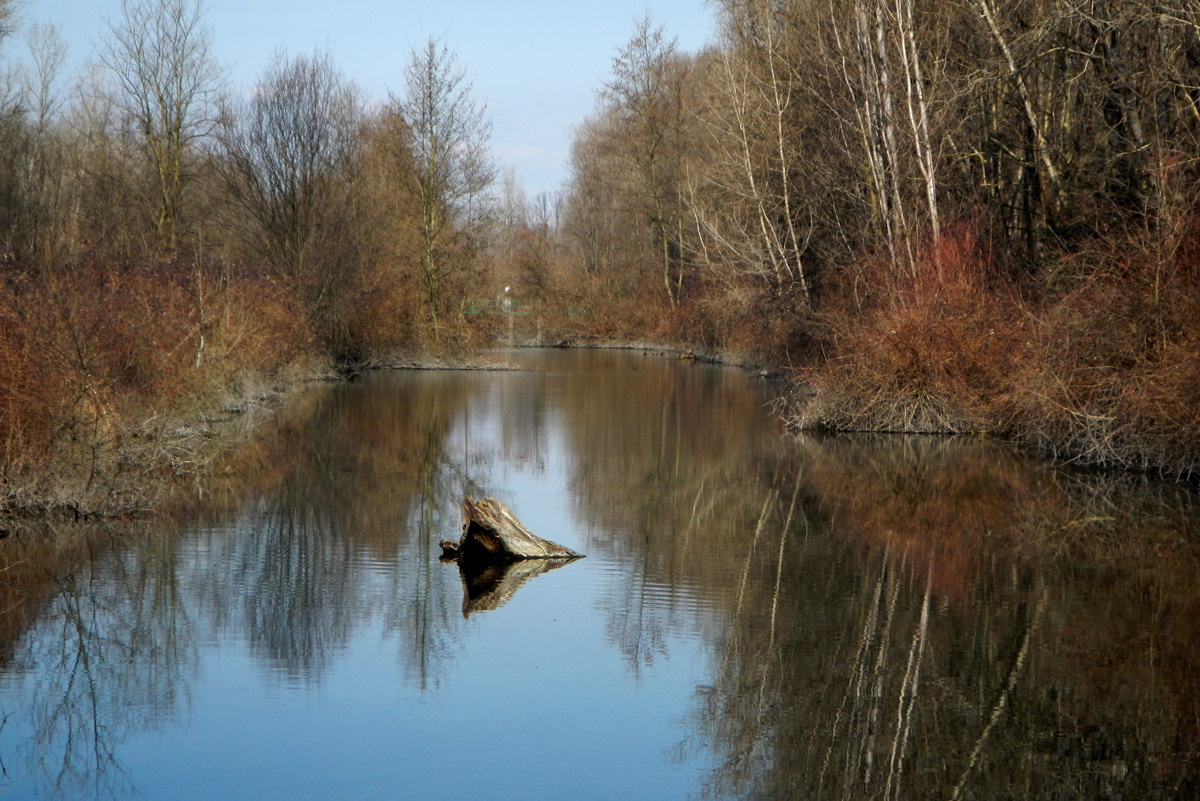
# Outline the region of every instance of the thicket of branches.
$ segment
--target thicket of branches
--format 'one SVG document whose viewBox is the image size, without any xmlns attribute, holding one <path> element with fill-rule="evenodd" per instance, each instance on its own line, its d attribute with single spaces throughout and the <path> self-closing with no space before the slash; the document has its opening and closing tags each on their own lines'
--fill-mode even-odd
<svg viewBox="0 0 1200 801">
<path fill-rule="evenodd" d="M 618 53 L 594 114 L 576 134 L 563 222 L 564 293 L 591 297 L 599 331 L 656 323 L 660 334 L 719 349 L 755 350 L 804 368 L 793 416 L 797 424 L 849 429 L 1002 432 L 1075 459 L 1189 473 L 1200 463 L 1200 229 L 1197 158 L 1200 154 L 1200 7 L 1191 2 L 978 0 L 918 4 L 905 0 L 720 0 L 718 41 L 700 53 L 684 54 L 648 18 Z"/>
</svg>

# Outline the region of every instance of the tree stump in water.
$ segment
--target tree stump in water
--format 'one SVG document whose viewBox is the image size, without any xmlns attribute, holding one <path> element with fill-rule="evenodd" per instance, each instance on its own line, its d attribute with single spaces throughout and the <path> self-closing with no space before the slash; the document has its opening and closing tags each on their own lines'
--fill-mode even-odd
<svg viewBox="0 0 1200 801">
<path fill-rule="evenodd" d="M 459 542 L 442 540 L 443 557 L 464 560 L 511 561 L 530 559 L 577 559 L 584 555 L 556 543 L 535 536 L 522 525 L 502 502 L 488 497 L 474 502 L 468 494 L 463 501 L 463 535 Z"/>
</svg>

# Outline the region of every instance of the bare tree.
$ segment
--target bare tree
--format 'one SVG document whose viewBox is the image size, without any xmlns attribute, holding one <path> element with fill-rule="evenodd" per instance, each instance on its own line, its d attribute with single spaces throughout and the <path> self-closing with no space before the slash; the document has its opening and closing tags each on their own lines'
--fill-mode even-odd
<svg viewBox="0 0 1200 801">
<path fill-rule="evenodd" d="M 133 135 L 140 141 L 151 174 L 145 203 L 160 239 L 169 248 L 174 249 L 186 190 L 190 179 L 186 157 L 196 141 L 212 132 L 215 124 L 214 110 L 222 74 L 211 54 L 211 29 L 203 21 L 203 0 L 123 0 L 120 17 L 109 21 L 109 33 L 100 46 L 100 57 L 115 79 L 118 91 L 116 100 Z"/>
<path fill-rule="evenodd" d="M 4 73 L 1 105 L 3 109 L 0 121 L 0 235 L 0 247 L 6 258 L 28 264 L 44 264 L 53 260 L 61 243 L 67 205 L 64 133 L 59 125 L 63 104 L 61 77 L 66 55 L 66 46 L 54 25 L 35 25 L 29 27 L 23 39 L 28 51 L 28 61 Z M 11 33 L 10 5 L 0 3 L 0 40 Z"/>
<path fill-rule="evenodd" d="M 226 110 L 219 137 L 226 162 L 226 185 L 240 226 L 253 254 L 278 270 L 314 311 L 329 301 L 330 290 L 340 281 L 349 264 L 332 265 L 319 255 L 344 230 L 336 222 L 345 206 L 347 179 L 356 155 L 362 112 L 358 90 L 336 69 L 327 53 L 289 57 L 278 52 L 248 100 Z"/>
<path fill-rule="evenodd" d="M 571 244 L 578 265 L 589 283 L 621 297 L 652 297 L 654 283 L 662 286 L 664 279 L 659 268 L 661 255 L 653 229 L 647 237 L 645 195 L 639 184 L 630 182 L 630 162 L 622 153 L 629 143 L 612 110 L 603 110 L 584 122 L 576 131 L 572 147 L 570 187 L 565 204 L 562 234 Z"/>
<path fill-rule="evenodd" d="M 68 173 L 64 177 L 69 183 L 70 200 L 69 223 L 69 242 L 72 248 L 96 249 L 113 254 L 131 254 L 154 233 L 151 219 L 144 209 L 144 195 L 137 181 L 132 178 L 143 164 L 140 153 L 134 154 L 122 144 L 123 114 L 112 95 L 108 71 L 103 65 L 94 64 L 77 77 L 71 90 L 63 122 Z"/>
<path fill-rule="evenodd" d="M 698 223 L 726 250 L 741 251 L 751 260 L 750 272 L 769 272 L 777 286 L 793 282 L 804 300 L 808 300 L 811 278 L 804 259 L 812 236 L 811 213 L 801 202 L 805 188 L 811 196 L 812 186 L 804 187 L 799 182 L 806 146 L 804 113 L 812 98 L 797 72 L 802 63 L 793 40 L 789 42 L 787 9 L 761 0 L 726 0 L 722 3 L 723 27 L 730 44 L 720 55 L 713 75 L 721 93 L 721 110 L 707 121 L 726 175 L 719 181 L 728 192 L 752 209 L 743 224 L 734 226 L 743 230 L 717 230 L 708 215 L 697 214 Z M 732 215 L 720 214 L 722 227 L 728 228 Z"/>
<path fill-rule="evenodd" d="M 12 35 L 15 29 L 14 13 L 16 4 L 15 0 L 0 0 L 0 42 Z"/>
<path fill-rule="evenodd" d="M 31 26 L 26 37 L 32 63 L 31 68 L 25 72 L 22 82 L 23 107 L 30 113 L 37 128 L 43 131 L 63 108 L 63 95 L 60 85 L 68 50 L 66 43 L 57 27 L 51 24 Z"/>
<path fill-rule="evenodd" d="M 605 85 L 603 97 L 608 102 L 612 118 L 622 129 L 617 155 L 631 164 L 636 175 L 636 192 L 642 196 L 658 253 L 662 281 L 671 306 L 677 305 L 683 274 L 676 267 L 680 257 L 681 195 L 673 172 L 678 163 L 678 141 L 683 118 L 681 69 L 682 63 L 674 40 L 668 40 L 662 27 L 656 26 L 648 14 L 636 23 L 633 37 L 613 60 L 612 78 Z"/>
<path fill-rule="evenodd" d="M 589 119 L 576 129 L 573 139 L 570 164 L 571 170 L 570 188 L 567 197 L 567 217 L 563 232 L 571 242 L 577 255 L 577 262 L 585 275 L 596 276 L 607 272 L 613 261 L 613 250 L 618 241 L 613 211 L 618 199 L 605 177 L 611 174 L 611 157 L 606 154 L 600 142 L 605 132 L 597 119 Z"/>
<path fill-rule="evenodd" d="M 67 177 L 66 144 L 60 123 L 64 102 L 61 87 L 61 77 L 67 54 L 67 45 L 54 25 L 33 25 L 26 36 L 31 60 L 31 66 L 24 72 L 21 89 L 21 106 L 26 115 L 27 148 L 19 167 L 20 187 L 25 218 L 22 223 L 23 256 L 42 265 L 52 264 L 64 253 L 71 201 Z"/>
<path fill-rule="evenodd" d="M 407 124 L 410 135 L 410 180 L 419 200 L 420 214 L 417 223 L 421 245 L 421 272 L 430 313 L 436 329 L 452 264 L 450 260 L 453 248 L 470 245 L 469 238 L 480 227 L 484 195 L 496 175 L 489 151 L 491 125 L 484 105 L 477 102 L 463 68 L 458 66 L 455 55 L 440 41 L 431 38 L 419 49 L 413 48 L 404 75 L 404 96 L 391 95 L 391 104 Z"/>
</svg>

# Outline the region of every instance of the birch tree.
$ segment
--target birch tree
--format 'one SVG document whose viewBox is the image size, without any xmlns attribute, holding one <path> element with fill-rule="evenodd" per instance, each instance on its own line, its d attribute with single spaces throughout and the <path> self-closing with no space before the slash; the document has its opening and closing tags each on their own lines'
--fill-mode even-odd
<svg viewBox="0 0 1200 801">
<path fill-rule="evenodd" d="M 804 189 L 798 181 L 799 166 L 806 153 L 801 130 L 805 89 L 796 76 L 797 59 L 788 46 L 786 8 L 761 0 L 724 0 L 726 34 L 733 46 L 723 52 L 715 72 L 725 105 L 714 130 L 719 149 L 725 153 L 734 185 L 728 188 L 750 206 L 749 240 L 743 248 L 757 257 L 778 288 L 793 282 L 805 302 L 809 301 L 811 277 L 804 260 L 811 232 L 799 199 Z"/>
</svg>

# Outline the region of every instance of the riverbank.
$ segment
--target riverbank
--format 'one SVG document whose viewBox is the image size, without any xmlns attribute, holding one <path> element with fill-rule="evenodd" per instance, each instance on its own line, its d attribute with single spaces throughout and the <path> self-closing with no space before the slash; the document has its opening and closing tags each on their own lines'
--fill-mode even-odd
<svg viewBox="0 0 1200 801">
<path fill-rule="evenodd" d="M 794 383 L 787 397 L 787 415 L 793 429 L 991 435 L 1058 462 L 1095 468 L 1129 470 L 1192 482 L 1200 473 L 1200 286 L 1187 260 L 1164 262 L 1149 254 L 1129 253 L 1099 265 L 1062 261 L 1056 274 L 1036 279 L 997 274 L 988 264 L 975 264 L 939 280 L 879 281 L 860 303 L 831 303 L 813 318 L 826 355 L 807 367 L 793 370 Z M 875 275 L 854 276 L 868 287 Z"/>
<path fill-rule="evenodd" d="M 0 508 L 6 516 L 88 518 L 129 517 L 148 513 L 158 505 L 172 481 L 205 465 L 223 419 L 244 419 L 255 408 L 273 405 L 293 382 L 331 373 L 289 297 L 264 276 L 230 270 L 199 283 L 199 269 L 176 263 L 116 264 L 99 261 L 60 270 L 6 269 L 0 276 L 0 370 L 6 379 L 0 386 Z"/>
<path fill-rule="evenodd" d="M 291 291 L 263 271 L 240 267 L 205 268 L 183 261 L 124 264 L 100 260 L 58 270 L 4 269 L 0 276 L 0 474 L 0 528 L 6 519 L 97 520 L 148 516 L 161 506 L 176 486 L 205 471 L 215 456 L 242 440 L 257 423 L 273 414 L 297 389 L 315 381 L 338 380 L 363 366 L 420 362 L 420 358 L 377 359 L 369 354 L 427 350 L 404 340 L 411 332 L 401 324 L 384 325 L 392 311 L 364 307 L 346 315 L 348 333 L 334 337 L 324 330 Z"/>
<path fill-rule="evenodd" d="M 316 384 L 344 381 L 366 370 L 511 370 L 516 368 L 496 360 L 450 355 L 400 353 L 374 358 L 368 363 L 336 363 L 316 352 L 308 352 L 268 372 L 252 371 L 234 377 L 222 387 L 208 387 L 203 399 L 194 397 L 171 408 L 149 410 L 117 400 L 89 430 L 54 442 L 41 463 L 26 459 L 11 466 L 0 489 L 0 534 L 29 527 L 57 529 L 57 523 L 128 521 L 153 516 L 172 501 L 179 489 L 210 473 L 214 466 L 247 445 L 261 425 L 276 418 L 304 390 Z"/>
<path fill-rule="evenodd" d="M 1165 261 L 1156 253 L 1127 251 L 1119 261 L 1091 253 L 1061 259 L 1051 276 L 1013 275 L 989 260 L 983 249 L 967 241 L 956 252 L 942 255 L 940 277 L 927 272 L 904 276 L 865 261 L 832 280 L 819 304 L 775 326 L 803 334 L 780 340 L 751 334 L 769 328 L 758 315 L 729 326 L 728 336 L 700 339 L 676 318 L 691 318 L 690 311 L 663 309 L 650 341 L 630 327 L 614 335 L 610 317 L 593 331 L 579 317 L 538 323 L 529 344 L 564 347 L 615 347 L 661 352 L 752 369 L 781 379 L 779 409 L 792 430 L 992 436 L 1060 464 L 1147 473 L 1172 480 L 1194 481 L 1200 473 L 1200 290 L 1187 258 Z M 850 292 L 835 281 L 857 287 Z"/>
<path fill-rule="evenodd" d="M 50 519 L 81 520 L 126 519 L 152 515 L 179 485 L 205 472 L 214 459 L 249 436 L 258 424 L 272 416 L 297 389 L 313 382 L 339 380 L 336 372 L 314 360 L 294 364 L 272 375 L 245 375 L 205 403 L 185 409 L 152 410 L 144 416 L 111 408 L 74 436 L 65 436 L 50 444 L 40 461 L 26 459 L 11 466 L 0 494 L 0 515 L 25 520 Z"/>
<path fill-rule="evenodd" d="M 620 349 L 740 367 L 774 381 L 784 422 L 794 430 L 985 435 L 1012 442 L 1062 463 L 1128 469 L 1186 478 L 1193 477 L 1195 438 L 1173 439 L 1173 429 L 1161 428 L 1155 440 L 1141 427 L 1110 414 L 1082 413 L 1060 404 L 1060 419 L 1051 419 L 1043 400 L 1041 422 L 1059 426 L 1035 426 L 1031 408 L 1016 401 L 1022 394 L 1037 399 L 1034 389 L 1014 382 L 1044 375 L 1045 361 L 1031 361 L 1031 350 L 1017 339 L 1035 339 L 1030 316 L 1014 333 L 1012 310 L 990 296 L 943 295 L 936 303 L 873 308 L 831 339 L 837 348 L 825 362 L 802 368 L 770 362 L 760 354 L 650 341 L 625 342 L 582 336 L 560 338 L 553 343 L 531 342 L 523 346 Z M 340 365 L 310 349 L 268 370 L 256 369 L 225 376 L 225 383 L 167 408 L 113 402 L 104 417 L 55 442 L 42 462 L 27 460 L 10 469 L 0 490 L 0 516 L 28 521 L 129 519 L 153 514 L 178 487 L 204 474 L 218 457 L 243 443 L 261 422 L 272 418 L 300 389 L 315 382 L 336 381 L 362 371 L 384 369 L 479 370 L 511 369 L 500 360 L 400 353 Z M 1177 400 L 1186 411 L 1187 397 Z M 1043 330 L 1036 340 L 1049 339 Z"/>
</svg>

